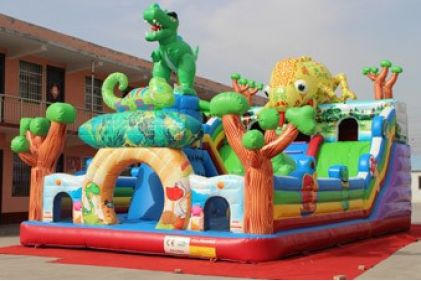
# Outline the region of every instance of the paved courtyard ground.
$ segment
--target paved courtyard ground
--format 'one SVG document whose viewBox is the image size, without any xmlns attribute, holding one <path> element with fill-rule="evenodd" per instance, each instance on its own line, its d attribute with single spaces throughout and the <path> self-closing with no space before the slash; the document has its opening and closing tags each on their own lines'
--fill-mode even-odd
<svg viewBox="0 0 421 281">
<path fill-rule="evenodd" d="M 0 254 L 0 279 L 83 279 L 105 280 L 126 279 L 130 280 L 137 279 L 153 279 L 151 280 L 162 279 L 191 280 L 199 279 L 222 279 L 219 277 L 179 274 L 164 272 L 151 271 L 101 267 L 96 266 L 73 265 L 54 263 L 55 258 L 35 257 L 31 256 L 9 255 L 4 255 Z M 19 240 L 17 236 L 5 236 L 0 238 L 0 247 L 19 244 Z"/>
<path fill-rule="evenodd" d="M 420 266 L 421 262 L 421 240 L 405 247 L 398 251 L 390 257 L 377 265 L 375 267 L 360 275 L 358 279 L 421 279 L 421 270 Z M 413 205 L 412 220 L 413 224 L 421 224 L 421 202 Z"/>
<path fill-rule="evenodd" d="M 52 263 L 54 259 L 41 257 L 10 255 L 0 255 L 0 279 L 178 279 L 184 279 L 188 280 L 197 279 L 225 279 L 220 277 L 179 274 L 163 272 L 102 267 L 96 266 L 72 265 Z M 421 241 L 403 248 L 373 268 L 360 275 L 358 279 L 421 279 Z M 18 234 L 18 226 L 0 226 L 0 247 L 19 244 Z M 421 204 L 414 204 L 413 213 L 413 223 L 421 223 Z"/>
</svg>

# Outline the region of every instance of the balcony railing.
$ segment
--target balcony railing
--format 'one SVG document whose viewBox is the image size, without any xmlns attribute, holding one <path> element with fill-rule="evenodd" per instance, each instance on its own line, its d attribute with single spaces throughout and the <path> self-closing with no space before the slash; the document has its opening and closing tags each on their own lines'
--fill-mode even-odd
<svg viewBox="0 0 421 281">
<path fill-rule="evenodd" d="M 17 96 L 14 95 L 0 94 L 0 123 L 4 123 L 12 125 L 19 125 L 20 119 L 26 117 L 44 117 L 47 108 L 51 103 L 43 101 L 30 99 Z M 88 120 L 97 115 L 104 113 L 102 112 L 91 110 L 81 107 L 75 107 L 76 111 L 77 109 L 76 121 L 72 124 L 68 126 L 68 130 L 72 133 L 76 133 L 79 126 Z"/>
</svg>

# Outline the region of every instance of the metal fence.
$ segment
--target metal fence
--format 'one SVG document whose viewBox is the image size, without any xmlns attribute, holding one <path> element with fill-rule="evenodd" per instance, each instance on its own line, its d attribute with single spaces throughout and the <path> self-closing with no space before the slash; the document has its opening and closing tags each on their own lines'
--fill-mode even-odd
<svg viewBox="0 0 421 281">
<path fill-rule="evenodd" d="M 0 122 L 15 125 L 19 125 L 21 118 L 28 117 L 44 117 L 46 110 L 51 103 L 43 101 L 30 99 L 14 95 L 0 94 Z M 72 133 L 76 133 L 79 126 L 88 120 L 97 115 L 104 113 L 103 111 L 94 111 L 81 107 L 74 107 L 77 111 L 76 119 L 74 123 L 68 126 L 68 130 Z"/>
</svg>

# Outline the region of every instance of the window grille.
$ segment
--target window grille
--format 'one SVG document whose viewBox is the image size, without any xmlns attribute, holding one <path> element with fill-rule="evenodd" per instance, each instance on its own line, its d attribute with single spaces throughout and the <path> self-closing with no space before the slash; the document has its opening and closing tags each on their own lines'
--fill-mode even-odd
<svg viewBox="0 0 421 281">
<path fill-rule="evenodd" d="M 92 97 L 92 82 L 91 77 L 86 77 L 85 80 L 85 107 L 88 111 L 92 109 L 92 100 L 93 102 L 93 110 L 97 112 L 98 112 L 102 111 L 103 107 L 102 102 L 102 95 L 101 93 L 102 81 L 98 79 L 94 79 L 94 81 L 93 100 Z"/>
<path fill-rule="evenodd" d="M 29 196 L 30 184 L 30 180 L 31 168 L 21 160 L 17 154 L 13 154 L 13 177 L 12 192 L 12 196 L 19 197 L 24 197 Z"/>
<path fill-rule="evenodd" d="M 27 62 L 23 61 L 20 61 L 19 82 L 19 92 L 21 97 L 32 100 L 39 101 L 42 99 L 42 66 L 40 65 Z"/>
</svg>

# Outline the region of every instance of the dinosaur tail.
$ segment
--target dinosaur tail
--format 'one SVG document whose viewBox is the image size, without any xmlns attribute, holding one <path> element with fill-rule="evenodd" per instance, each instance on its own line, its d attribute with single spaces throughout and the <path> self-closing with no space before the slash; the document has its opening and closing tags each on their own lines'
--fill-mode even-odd
<svg viewBox="0 0 421 281">
<path fill-rule="evenodd" d="M 122 73 L 116 72 L 111 74 L 107 77 L 103 83 L 101 93 L 102 91 L 102 97 L 105 104 L 110 108 L 114 110 L 116 110 L 116 104 L 120 102 L 121 102 L 122 99 L 116 96 L 114 92 L 115 86 L 118 85 L 120 91 L 124 91 L 127 88 L 128 84 L 128 79 L 126 75 Z"/>
</svg>

